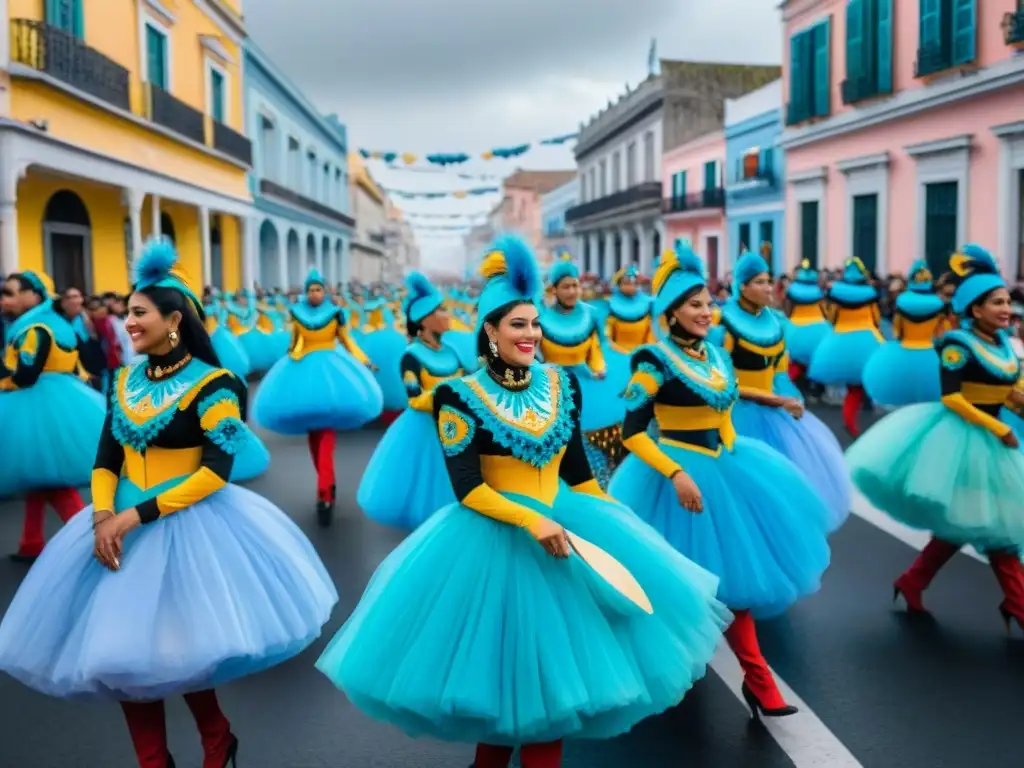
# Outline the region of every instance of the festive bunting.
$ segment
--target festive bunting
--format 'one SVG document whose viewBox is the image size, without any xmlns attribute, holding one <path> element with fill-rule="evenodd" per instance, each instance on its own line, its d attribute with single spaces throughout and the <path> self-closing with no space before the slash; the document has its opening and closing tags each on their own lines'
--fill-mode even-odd
<svg viewBox="0 0 1024 768">
<path fill-rule="evenodd" d="M 406 199 L 441 199 L 454 197 L 460 199 L 470 196 L 476 196 L 499 193 L 500 187 L 480 187 L 466 190 L 430 192 L 398 190 L 387 188 L 383 190 L 390 195 Z"/>
<path fill-rule="evenodd" d="M 365 159 L 374 159 L 381 160 L 390 165 L 400 158 L 406 165 L 412 165 L 420 158 L 416 153 L 381 150 L 359 149 L 360 155 Z M 534 146 L 531 142 L 507 147 L 497 147 L 479 154 L 480 158 L 485 160 L 500 159 L 509 159 L 522 156 Z M 429 153 L 424 158 L 428 164 L 445 167 L 462 164 L 471 160 L 476 155 L 466 152 L 455 153 Z M 578 133 L 568 133 L 540 140 L 537 144 L 541 146 L 552 146 L 564 144 L 576 138 Z"/>
</svg>

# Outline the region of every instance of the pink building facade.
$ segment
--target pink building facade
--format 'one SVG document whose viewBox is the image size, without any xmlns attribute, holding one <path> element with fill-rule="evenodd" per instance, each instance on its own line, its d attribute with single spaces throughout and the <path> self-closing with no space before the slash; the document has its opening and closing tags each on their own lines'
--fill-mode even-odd
<svg viewBox="0 0 1024 768">
<path fill-rule="evenodd" d="M 688 241 L 705 262 L 709 276 L 721 277 L 728 268 L 725 217 L 725 196 L 723 186 L 723 172 L 726 153 L 725 131 L 716 131 L 695 139 L 664 154 L 662 158 L 662 178 L 663 182 L 665 243 L 669 246 L 679 240 Z"/>
<path fill-rule="evenodd" d="M 787 127 L 780 140 L 787 162 L 786 220 L 789 268 L 806 259 L 822 267 L 838 267 L 848 256 L 858 256 L 878 275 L 905 271 L 915 258 L 926 259 L 936 275 L 948 269 L 948 257 L 964 242 L 978 242 L 995 252 L 1009 281 L 1024 279 L 1024 19 L 1019 0 L 789 0 L 781 5 L 785 30 L 783 86 Z"/>
</svg>

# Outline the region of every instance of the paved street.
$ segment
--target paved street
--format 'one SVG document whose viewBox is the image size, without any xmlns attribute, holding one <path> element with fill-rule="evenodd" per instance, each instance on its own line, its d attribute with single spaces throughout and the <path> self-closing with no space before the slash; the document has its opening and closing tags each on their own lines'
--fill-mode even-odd
<svg viewBox="0 0 1024 768">
<path fill-rule="evenodd" d="M 809 766 L 888 768 L 1011 768 L 1024 759 L 1018 740 L 1024 721 L 1024 638 L 1007 640 L 998 613 L 999 591 L 986 565 L 966 555 L 957 556 L 927 595 L 935 620 L 912 618 L 891 605 L 891 581 L 914 557 L 914 548 L 869 521 L 870 510 L 861 509 L 834 538 L 833 562 L 821 593 L 799 604 L 783 617 L 760 625 L 765 653 L 776 672 L 806 706 L 802 713 L 765 729 L 751 724 L 739 697 L 736 665 L 726 653 L 679 707 L 640 725 L 632 733 L 610 742 L 568 744 L 566 768 L 712 766 L 719 768 Z M 473 758 L 470 746 L 413 740 L 358 713 L 312 666 L 323 645 L 352 609 L 375 566 L 403 536 L 364 520 L 354 502 L 356 484 L 380 432 L 367 430 L 342 436 L 338 443 L 339 516 L 333 529 L 316 528 L 313 510 L 313 476 L 304 440 L 264 435 L 275 458 L 270 473 L 251 485 L 291 515 L 312 539 L 336 582 L 342 599 L 323 637 L 303 655 L 278 668 L 220 689 L 223 705 L 241 741 L 239 767 L 250 768 L 465 768 Z M 14 768 L 128 768 L 134 764 L 127 733 L 116 705 L 72 704 L 49 699 L 0 677 L 0 766 Z M 189 715 L 181 700 L 168 703 L 171 745 L 180 768 L 200 765 L 199 742 Z M 0 504 L 0 548 L 13 549 L 20 524 L 20 504 Z M 0 560 L 0 610 L 5 609 L 26 569 Z M 828 410 L 822 416 L 833 425 L 838 414 Z"/>
</svg>

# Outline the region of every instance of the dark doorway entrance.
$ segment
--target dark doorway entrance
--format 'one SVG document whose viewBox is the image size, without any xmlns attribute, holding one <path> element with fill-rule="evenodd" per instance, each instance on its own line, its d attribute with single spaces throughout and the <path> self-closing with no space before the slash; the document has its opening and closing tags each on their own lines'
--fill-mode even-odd
<svg viewBox="0 0 1024 768">
<path fill-rule="evenodd" d="M 53 194 L 46 207 L 43 219 L 43 233 L 44 265 L 47 272 L 52 278 L 57 291 L 61 292 L 73 286 L 86 294 L 92 290 L 91 248 L 91 224 L 87 209 L 79 196 L 66 189 Z"/>
</svg>

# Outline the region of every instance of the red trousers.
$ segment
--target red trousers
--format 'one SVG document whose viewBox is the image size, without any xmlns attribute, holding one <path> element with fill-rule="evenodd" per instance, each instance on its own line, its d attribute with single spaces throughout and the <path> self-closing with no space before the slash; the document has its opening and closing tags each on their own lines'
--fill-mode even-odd
<svg viewBox="0 0 1024 768">
<path fill-rule="evenodd" d="M 855 437 L 859 437 L 861 433 L 859 422 L 859 416 L 862 411 L 866 397 L 865 389 L 859 385 L 847 385 L 847 393 L 844 400 L 842 408 L 842 416 L 844 425 L 851 436 Z"/>
<path fill-rule="evenodd" d="M 309 433 L 307 437 L 312 460 L 317 473 L 317 500 L 333 503 L 335 499 L 335 480 L 334 455 L 336 440 L 336 432 L 329 430 L 317 430 Z"/>
<path fill-rule="evenodd" d="M 770 669 L 760 650 L 754 621 L 748 610 L 734 610 L 734 621 L 725 632 L 725 637 L 730 648 L 737 658 L 744 673 L 744 679 L 748 687 L 765 709 L 777 709 L 787 706 L 778 688 Z"/>
<path fill-rule="evenodd" d="M 169 759 L 164 708 L 164 702 L 160 700 L 151 702 L 120 702 L 124 714 L 140 768 L 167 768 Z M 229 722 L 221 710 L 214 690 L 208 689 L 183 696 L 196 722 L 200 734 L 204 753 L 203 768 L 222 768 L 235 739 L 231 732 Z"/>
<path fill-rule="evenodd" d="M 791 360 L 788 369 L 788 376 L 794 383 L 798 382 L 806 372 L 806 366 Z"/>
<path fill-rule="evenodd" d="M 520 746 L 520 763 L 523 768 L 560 768 L 562 761 L 562 741 L 556 741 L 538 744 L 528 744 Z M 485 744 L 478 744 L 473 768 L 508 768 L 514 751 L 513 747 L 498 746 Z"/>
<path fill-rule="evenodd" d="M 78 492 L 72 488 L 63 489 L 31 492 L 26 496 L 24 520 L 22 534 L 18 549 L 18 554 L 30 557 L 35 557 L 41 554 L 45 544 L 44 530 L 46 503 L 51 505 L 65 523 L 86 505 Z"/>
</svg>

